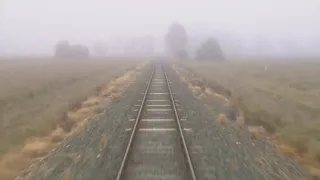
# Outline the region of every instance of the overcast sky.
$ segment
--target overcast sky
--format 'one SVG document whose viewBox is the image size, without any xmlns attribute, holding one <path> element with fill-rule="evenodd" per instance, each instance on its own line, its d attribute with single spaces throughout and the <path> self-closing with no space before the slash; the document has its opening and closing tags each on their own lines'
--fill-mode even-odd
<svg viewBox="0 0 320 180">
<path fill-rule="evenodd" d="M 186 28 L 188 32 L 204 33 L 210 33 L 211 31 L 226 32 L 244 37 L 251 37 L 257 34 L 265 35 L 272 38 L 285 37 L 293 37 L 299 40 L 309 42 L 320 37 L 320 0 L 199 0 L 119 0 L 115 1 L 107 0 L 0 0 L 0 40 L 4 49 L 14 49 L 20 51 L 33 47 L 38 50 L 48 49 L 57 41 L 63 39 L 68 39 L 74 42 L 89 44 L 98 39 L 106 39 L 115 38 L 119 36 L 134 36 L 148 34 L 160 37 L 165 33 L 169 24 L 174 21 L 182 23 Z"/>
</svg>

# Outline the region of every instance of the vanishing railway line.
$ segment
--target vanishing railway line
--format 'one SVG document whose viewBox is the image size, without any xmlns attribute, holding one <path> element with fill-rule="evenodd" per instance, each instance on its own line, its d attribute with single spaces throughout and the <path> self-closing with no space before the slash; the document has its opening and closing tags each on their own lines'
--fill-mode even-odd
<svg viewBox="0 0 320 180">
<path fill-rule="evenodd" d="M 218 107 L 213 114 L 209 114 L 201 102 L 197 103 L 188 88 L 188 84 L 182 83 L 179 77 L 168 67 L 156 63 L 145 69 L 139 80 L 130 87 L 131 91 L 127 91 L 119 100 L 112 103 L 106 110 L 97 117 L 88 122 L 81 134 L 69 138 L 47 157 L 25 171 L 15 180 L 57 180 L 66 179 L 89 180 L 93 179 L 98 180 L 108 179 L 125 180 L 194 180 L 199 179 L 240 180 L 280 180 L 284 179 L 297 180 L 304 180 L 308 179 L 304 170 L 291 160 L 279 155 L 275 148 L 270 144 L 263 141 L 251 140 L 249 131 L 239 129 L 235 126 L 220 126 L 212 123 L 212 116 L 222 112 Z M 217 107 L 226 105 L 211 101 L 212 105 Z M 167 72 L 171 76 L 168 80 Z M 153 71 L 150 78 L 150 69 Z M 145 92 L 140 92 L 146 87 Z M 170 88 L 174 88 L 174 94 Z M 108 141 L 104 140 L 107 135 Z M 185 136 L 188 144 L 185 142 Z"/>
<path fill-rule="evenodd" d="M 131 135 L 117 175 L 116 180 L 128 179 L 132 180 L 139 179 L 151 180 L 152 179 L 175 180 L 179 179 L 187 180 L 185 179 L 195 180 L 196 178 L 195 172 L 185 140 L 184 135 L 184 131 L 189 131 L 192 129 L 182 128 L 181 123 L 184 119 L 180 119 L 176 102 L 173 96 L 168 78 L 164 68 L 159 64 L 153 71 L 144 94 L 143 98 L 137 106 L 140 109 L 136 109 L 138 112 L 136 119 L 130 119 L 135 122 L 133 126 L 125 130 L 127 131 L 131 131 Z"/>
</svg>

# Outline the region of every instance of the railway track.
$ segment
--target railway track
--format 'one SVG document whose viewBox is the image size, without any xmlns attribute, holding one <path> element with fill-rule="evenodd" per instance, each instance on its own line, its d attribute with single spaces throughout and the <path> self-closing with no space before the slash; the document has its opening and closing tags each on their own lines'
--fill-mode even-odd
<svg viewBox="0 0 320 180">
<path fill-rule="evenodd" d="M 177 101 L 174 98 L 167 75 L 164 69 L 161 65 L 157 65 L 153 71 L 144 94 L 143 99 L 139 101 L 141 104 L 136 105 L 138 113 L 136 119 L 131 119 L 133 126 L 125 130 L 131 132 L 130 138 L 117 175 L 116 180 L 130 179 L 131 180 L 180 180 L 188 180 L 186 179 L 196 180 L 196 177 L 190 156 L 185 140 L 184 135 L 185 131 L 190 131 L 193 129 L 182 128 L 181 121 L 186 120 L 179 118 Z"/>
</svg>

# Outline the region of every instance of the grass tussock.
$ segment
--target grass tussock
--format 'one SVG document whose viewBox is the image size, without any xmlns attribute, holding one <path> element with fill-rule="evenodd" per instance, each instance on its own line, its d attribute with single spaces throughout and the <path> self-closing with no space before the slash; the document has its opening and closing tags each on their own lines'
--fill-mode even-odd
<svg viewBox="0 0 320 180">
<path fill-rule="evenodd" d="M 320 160 L 319 156 L 320 152 L 320 131 L 318 127 L 320 126 L 320 81 L 318 77 L 320 76 L 320 63 L 316 61 L 289 61 L 270 61 L 249 61 L 222 63 L 215 63 L 211 62 L 197 63 L 187 62 L 179 65 L 190 73 L 194 73 L 205 78 L 208 83 L 208 87 L 217 93 L 225 97 L 237 105 L 241 110 L 245 119 L 245 123 L 250 126 L 262 126 L 271 138 L 278 146 L 280 151 L 295 158 L 304 165 L 314 167 L 320 170 Z"/>
<path fill-rule="evenodd" d="M 231 122 L 230 121 L 227 116 L 227 115 L 224 114 L 220 114 L 216 119 L 216 123 L 219 124 L 223 125 L 227 125 Z"/>
<path fill-rule="evenodd" d="M 106 147 L 108 140 L 107 136 L 105 134 L 101 136 L 100 143 L 100 147 L 102 148 Z"/>
<path fill-rule="evenodd" d="M 68 168 L 64 173 L 64 180 L 73 180 L 72 172 L 70 168 Z"/>
<path fill-rule="evenodd" d="M 83 134 L 85 130 L 85 124 L 89 117 L 97 113 L 97 108 L 101 108 L 102 103 L 105 106 L 106 99 L 110 99 L 120 96 L 124 89 L 130 85 L 129 81 L 133 81 L 137 74 L 134 70 L 130 70 L 120 77 L 110 81 L 108 84 L 96 86 L 96 84 L 105 82 L 108 73 L 97 71 L 99 68 L 96 67 L 91 69 L 82 80 L 80 74 L 84 73 L 77 74 L 76 78 L 80 76 L 78 80 L 70 84 L 69 79 L 59 79 L 53 78 L 54 83 L 60 83 L 64 86 L 55 86 L 45 81 L 40 81 L 37 88 L 41 89 L 48 83 L 53 90 L 49 89 L 42 93 L 38 94 L 37 91 L 33 92 L 34 96 L 26 95 L 27 99 L 17 94 L 15 100 L 1 94 L 0 98 L 1 102 L 6 102 L 6 107 L 3 112 L 3 106 L 2 109 L 3 114 L 0 125 L 7 124 L 7 126 L 0 126 L 1 133 L 6 132 L 5 136 L 0 136 L 2 152 L 0 155 L 0 179 L 6 180 L 13 179 L 22 170 L 35 160 L 46 155 L 68 136 Z M 17 109 L 11 109 L 11 111 L 7 111 L 8 103 L 12 108 L 17 106 L 20 99 L 26 101 L 19 106 L 27 105 L 32 107 L 26 107 L 23 110 Z M 28 115 L 35 115 L 31 120 L 28 116 L 24 116 L 21 120 L 14 116 L 14 112 L 20 112 Z M 37 114 L 34 114 L 32 103 L 35 103 L 35 99 L 38 103 L 33 106 L 41 105 Z M 10 123 L 15 124 L 15 128 L 23 131 L 14 134 L 16 131 L 10 129 Z M 49 99 L 53 101 L 49 104 L 43 107 L 42 104 Z M 61 69 L 54 69 L 55 77 Z M 63 67 L 70 71 L 75 71 L 70 67 Z M 114 63 L 115 67 L 121 65 L 120 63 Z M 41 70 L 42 73 L 49 69 Z M 112 64 L 109 61 L 109 64 L 112 68 Z M 22 69 L 27 68 L 22 65 Z M 84 94 L 83 89 L 87 89 Z M 19 75 L 14 75 L 20 78 Z M 65 80 L 67 83 L 63 84 Z"/>
<path fill-rule="evenodd" d="M 250 136 L 252 140 L 260 140 L 264 138 L 266 134 L 266 130 L 261 126 L 249 126 L 248 129 L 249 131 L 251 136 Z"/>
<path fill-rule="evenodd" d="M 320 170 L 316 168 L 312 167 L 310 167 L 309 166 L 308 171 L 312 179 L 313 180 L 320 180 Z"/>
<path fill-rule="evenodd" d="M 27 144 L 21 149 L 22 156 L 24 156 L 32 158 L 36 158 L 41 157 L 47 154 L 54 146 L 54 144 L 48 141 L 36 140 L 33 141 L 25 143 Z"/>
<path fill-rule="evenodd" d="M 242 130 L 243 130 L 245 125 L 245 121 L 244 117 L 240 116 L 236 121 L 237 127 Z"/>
<path fill-rule="evenodd" d="M 180 72 L 176 66 L 173 66 L 174 71 L 175 71 L 183 82 L 187 82 L 186 78 L 181 74 L 183 73 L 180 73 Z"/>
</svg>

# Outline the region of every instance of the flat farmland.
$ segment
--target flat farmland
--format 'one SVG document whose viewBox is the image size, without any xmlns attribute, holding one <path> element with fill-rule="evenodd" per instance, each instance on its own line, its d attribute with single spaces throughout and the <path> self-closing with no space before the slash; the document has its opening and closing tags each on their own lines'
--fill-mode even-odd
<svg viewBox="0 0 320 180">
<path fill-rule="evenodd" d="M 117 59 L 65 59 L 43 58 L 12 58 L 8 59 L 0 59 L 0 151 L 0 155 L 7 153 L 12 147 L 18 147 L 23 144 L 26 139 L 33 136 L 40 136 L 45 135 L 53 129 L 54 129 L 58 122 L 65 114 L 65 112 L 71 109 L 89 96 L 96 92 L 109 81 L 116 76 L 122 76 L 124 72 L 137 66 L 143 62 L 139 60 Z"/>
<path fill-rule="evenodd" d="M 203 62 L 204 63 L 191 62 L 177 63 L 181 66 L 190 71 L 205 79 L 208 83 L 216 92 L 228 97 L 231 101 L 241 109 L 244 114 L 246 125 L 261 125 L 269 132 L 272 139 L 279 145 L 278 147 L 285 153 L 298 159 L 300 163 L 311 168 L 320 167 L 320 88 L 320 62 L 314 61 L 271 61 L 238 61 L 225 63 Z"/>
</svg>

